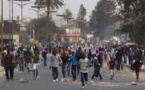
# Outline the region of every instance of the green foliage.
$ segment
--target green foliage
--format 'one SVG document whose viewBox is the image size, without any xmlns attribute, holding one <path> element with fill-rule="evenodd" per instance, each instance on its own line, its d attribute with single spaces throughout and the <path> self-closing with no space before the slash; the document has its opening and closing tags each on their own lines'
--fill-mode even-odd
<svg viewBox="0 0 145 90">
<path fill-rule="evenodd" d="M 68 9 L 66 9 L 64 14 L 67 18 L 71 18 L 72 16 L 72 12 Z"/>
<path fill-rule="evenodd" d="M 85 27 L 86 29 L 86 22 L 85 17 L 87 13 L 85 7 L 84 8 L 83 4 L 81 4 L 78 14 L 77 18 L 78 22 L 77 21 L 78 27 L 79 28 L 81 29 L 81 32 L 86 32 Z"/>
<path fill-rule="evenodd" d="M 145 44 L 145 33 L 144 31 L 145 27 L 144 22 L 145 24 L 145 0 L 117 0 L 118 2 L 118 4 L 121 8 L 120 12 L 123 17 L 124 22 L 121 27 L 120 30 L 123 33 L 129 33 L 131 40 L 134 41 L 139 44 Z"/>
<path fill-rule="evenodd" d="M 35 5 L 47 5 L 45 6 L 49 9 L 47 10 L 54 9 L 58 9 L 65 4 L 63 4 L 63 0 L 36 0 L 35 3 Z"/>
<path fill-rule="evenodd" d="M 90 17 L 90 22 L 89 24 L 90 30 L 95 31 L 95 36 L 100 36 L 98 37 L 105 38 L 103 37 L 107 36 L 107 30 L 111 28 L 108 27 L 111 26 L 115 23 L 116 19 L 115 21 L 115 16 L 116 4 L 114 0 L 100 0 L 95 7 L 95 8 L 92 12 L 91 16 Z"/>
<path fill-rule="evenodd" d="M 85 20 L 85 17 L 87 13 L 85 7 L 84 8 L 83 4 L 81 4 L 78 14 L 78 15 L 77 19 L 80 20 Z"/>
<path fill-rule="evenodd" d="M 32 20 L 28 26 L 27 25 L 27 30 L 30 35 L 30 30 L 33 30 L 34 28 L 35 32 L 35 36 L 37 40 L 39 37 L 40 41 L 47 41 L 47 40 L 51 41 L 47 38 L 50 38 L 50 29 L 53 29 L 51 30 L 52 32 L 51 33 L 53 34 L 58 32 L 59 30 L 57 26 L 55 24 L 53 20 L 52 22 L 50 17 L 48 20 L 49 20 L 48 23 L 49 21 L 49 25 L 48 25 L 50 28 L 47 33 L 47 22 L 46 24 L 47 20 L 46 22 L 46 17 L 40 17 L 42 18 Z"/>
</svg>

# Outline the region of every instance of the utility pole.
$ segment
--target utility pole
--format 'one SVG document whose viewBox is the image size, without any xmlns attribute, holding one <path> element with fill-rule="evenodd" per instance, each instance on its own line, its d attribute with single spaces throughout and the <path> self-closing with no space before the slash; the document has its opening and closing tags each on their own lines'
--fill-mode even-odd
<svg viewBox="0 0 145 90">
<path fill-rule="evenodd" d="M 3 38 L 3 0 L 1 0 L 1 56 L 3 52 L 3 45 L 4 47 Z"/>
<path fill-rule="evenodd" d="M 14 8 L 13 10 L 14 7 L 13 6 L 14 0 L 12 0 L 12 40 L 11 44 L 13 44 L 14 40 L 13 42 L 14 37 L 13 39 L 14 31 L 14 20 L 13 22 L 14 14 Z"/>
<path fill-rule="evenodd" d="M 11 1 L 9 0 L 9 23 L 12 23 L 11 22 Z M 9 31 L 9 40 L 11 40 L 11 33 Z M 11 24 L 9 24 L 9 25 L 10 25 Z M 11 30 L 11 29 L 10 28 L 10 30 Z M 10 44 L 10 41 L 9 42 Z"/>
<path fill-rule="evenodd" d="M 20 6 L 21 10 L 21 29 L 22 27 L 21 31 L 22 31 L 24 26 L 23 25 L 23 10 L 25 6 L 32 3 L 33 2 L 23 3 L 25 1 L 31 1 L 29 0 L 13 0 L 16 1 L 20 1 L 20 3 L 12 2 L 15 4 L 19 6 Z"/>
</svg>

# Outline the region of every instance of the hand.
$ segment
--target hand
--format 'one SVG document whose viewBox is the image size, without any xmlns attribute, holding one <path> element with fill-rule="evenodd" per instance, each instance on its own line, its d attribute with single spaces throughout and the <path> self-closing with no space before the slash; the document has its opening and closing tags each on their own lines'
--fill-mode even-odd
<svg viewBox="0 0 145 90">
<path fill-rule="evenodd" d="M 61 62 L 59 65 L 60 66 L 62 66 Z"/>
</svg>

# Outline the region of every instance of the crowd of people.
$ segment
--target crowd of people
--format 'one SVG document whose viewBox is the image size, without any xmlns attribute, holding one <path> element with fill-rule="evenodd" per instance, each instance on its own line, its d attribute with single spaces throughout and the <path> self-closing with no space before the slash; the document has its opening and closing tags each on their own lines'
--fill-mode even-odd
<svg viewBox="0 0 145 90">
<path fill-rule="evenodd" d="M 15 68 L 19 67 L 19 72 L 23 72 L 26 67 L 26 69 L 28 73 L 33 72 L 34 79 L 38 78 L 38 68 L 40 59 L 40 55 L 42 56 L 43 64 L 44 67 L 48 67 L 52 70 L 53 82 L 57 82 L 58 81 L 59 73 L 58 68 L 61 67 L 62 75 L 62 77 L 61 82 L 62 80 L 63 82 L 66 77 L 72 77 L 72 79 L 75 83 L 79 75 L 81 77 L 80 79 L 82 83 L 82 88 L 84 88 L 88 81 L 89 68 L 93 67 L 94 69 L 91 79 L 93 82 L 94 77 L 99 77 L 101 81 L 103 78 L 100 72 L 100 71 L 103 66 L 104 62 L 107 62 L 108 67 L 110 71 L 110 79 L 113 80 L 114 76 L 114 69 L 119 70 L 117 71 L 123 70 L 123 65 L 126 64 L 130 65 L 132 70 L 134 70 L 136 74 L 136 79 L 138 82 L 139 78 L 139 73 L 143 60 L 144 52 L 142 49 L 130 47 L 100 47 L 96 48 L 92 47 L 89 49 L 85 49 L 85 47 L 81 45 L 77 45 L 65 47 L 56 46 L 50 46 L 53 48 L 49 49 L 47 45 L 42 45 L 41 47 L 33 46 L 25 47 L 21 44 L 19 48 L 17 48 L 14 46 L 9 45 L 4 48 L 1 63 L 2 61 L 2 65 L 5 69 L 6 74 L 6 79 L 8 80 L 13 79 L 14 75 L 14 72 Z M 48 65 L 47 60 L 48 62 L 47 54 L 50 53 L 51 55 L 49 61 L 50 61 L 50 65 Z M 32 70 L 31 71 L 31 66 L 33 66 Z"/>
</svg>

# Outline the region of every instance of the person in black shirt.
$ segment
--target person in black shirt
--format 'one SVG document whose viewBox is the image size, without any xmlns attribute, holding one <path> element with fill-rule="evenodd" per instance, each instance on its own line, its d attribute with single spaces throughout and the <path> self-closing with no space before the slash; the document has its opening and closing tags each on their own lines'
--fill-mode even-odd
<svg viewBox="0 0 145 90">
<path fill-rule="evenodd" d="M 134 70 L 136 74 L 136 79 L 138 82 L 139 78 L 139 74 L 140 68 L 142 64 L 140 60 L 136 57 L 134 63 L 133 64 Z"/>
<path fill-rule="evenodd" d="M 6 75 L 5 73 L 6 77 L 6 79 L 9 80 L 9 79 L 13 79 L 14 73 L 13 60 L 13 56 L 10 52 L 10 48 L 9 50 L 8 48 L 7 53 L 4 59 L 4 66 Z M 10 72 L 10 77 L 9 75 Z"/>
</svg>

